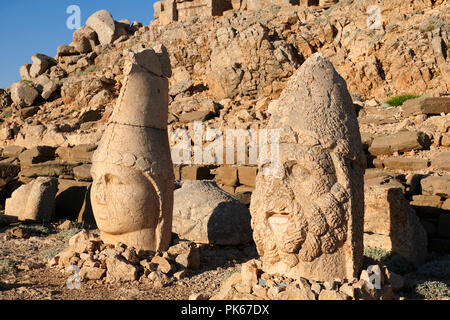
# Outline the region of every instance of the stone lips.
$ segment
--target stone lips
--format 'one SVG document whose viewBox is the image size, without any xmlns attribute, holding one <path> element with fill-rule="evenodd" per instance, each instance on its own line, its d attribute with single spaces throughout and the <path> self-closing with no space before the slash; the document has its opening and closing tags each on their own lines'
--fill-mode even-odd
<svg viewBox="0 0 450 320">
<path fill-rule="evenodd" d="M 362 265 L 363 243 L 363 176 L 365 161 L 357 120 L 345 82 L 335 71 L 333 65 L 320 54 L 315 54 L 305 62 L 288 83 L 273 111 L 268 128 L 281 129 L 279 155 L 276 162 L 278 170 L 275 175 L 262 175 L 260 169 L 251 203 L 252 226 L 257 247 L 263 261 L 263 271 L 270 273 L 278 273 L 293 277 L 303 277 L 319 281 L 327 281 L 335 278 L 350 279 L 357 275 Z"/>
</svg>

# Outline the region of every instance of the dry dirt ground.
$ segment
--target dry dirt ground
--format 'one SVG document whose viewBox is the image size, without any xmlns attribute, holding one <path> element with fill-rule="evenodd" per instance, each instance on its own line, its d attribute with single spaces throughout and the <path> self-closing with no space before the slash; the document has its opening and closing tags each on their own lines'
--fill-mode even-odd
<svg viewBox="0 0 450 320">
<path fill-rule="evenodd" d="M 189 271 L 186 278 L 169 282 L 163 288 L 156 288 L 150 282 L 106 283 L 102 280 L 85 282 L 81 283 L 81 288 L 70 290 L 66 283 L 70 275 L 58 270 L 47 267 L 47 261 L 68 246 L 68 239 L 79 231 L 81 227 L 60 231 L 57 225 L 31 225 L 0 228 L 0 300 L 187 300 L 192 293 L 202 293 L 211 296 L 218 292 L 221 283 L 234 272 L 238 271 L 243 263 L 258 256 L 254 244 L 237 247 L 224 247 L 200 246 L 201 262 L 201 269 Z M 396 299 L 450 299 L 450 256 L 439 256 L 428 262 L 425 272 L 416 271 L 404 274 L 406 281 L 405 289 L 396 295 Z M 366 261 L 367 266 L 372 261 Z"/>
<path fill-rule="evenodd" d="M 47 260 L 69 245 L 68 240 L 73 233 L 73 229 L 64 231 L 50 231 L 51 226 L 37 225 L 39 226 L 26 226 L 32 229 L 31 237 L 27 239 L 15 237 L 11 238 L 12 228 L 6 228 L 0 229 L 0 299 L 11 300 L 149 300 L 187 300 L 192 293 L 203 293 L 211 296 L 218 291 L 221 283 L 227 276 L 239 269 L 241 264 L 257 256 L 256 248 L 252 244 L 239 247 L 216 247 L 200 246 L 202 267 L 198 270 L 190 270 L 185 279 L 171 281 L 162 288 L 156 288 L 150 283 L 136 282 L 107 284 L 103 280 L 81 283 L 81 288 L 71 290 L 67 287 L 66 282 L 70 275 L 46 266 Z"/>
</svg>

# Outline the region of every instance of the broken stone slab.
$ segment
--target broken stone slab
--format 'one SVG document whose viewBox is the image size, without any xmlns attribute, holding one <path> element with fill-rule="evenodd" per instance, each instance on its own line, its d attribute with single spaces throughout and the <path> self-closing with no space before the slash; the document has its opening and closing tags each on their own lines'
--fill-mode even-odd
<svg viewBox="0 0 450 320">
<path fill-rule="evenodd" d="M 219 184 L 221 184 L 229 186 L 237 186 L 238 184 L 238 167 L 234 166 L 222 166 L 214 170 L 212 173 L 216 175 L 215 176 L 214 180 Z"/>
<path fill-rule="evenodd" d="M 105 275 L 106 273 L 106 269 L 102 269 L 97 267 L 93 267 L 83 266 L 80 271 L 80 276 L 82 281 L 87 280 L 98 280 L 102 279 Z"/>
<path fill-rule="evenodd" d="M 183 80 L 177 83 L 176 85 L 172 86 L 170 90 L 169 91 L 169 95 L 173 97 L 174 97 L 178 95 L 187 91 L 193 87 L 194 83 L 191 79 L 183 79 Z"/>
<path fill-rule="evenodd" d="M 73 163 L 90 163 L 92 158 L 93 154 L 97 148 L 97 144 L 83 144 L 85 145 L 80 145 L 72 147 L 60 147 L 56 149 L 55 154 L 62 160 Z"/>
<path fill-rule="evenodd" d="M 450 175 L 446 175 L 442 176 L 432 176 L 425 178 L 421 180 L 422 192 L 425 195 L 437 195 L 446 198 L 450 198 Z"/>
<path fill-rule="evenodd" d="M 407 100 L 402 104 L 401 108 L 405 116 L 417 115 L 421 114 L 432 115 L 439 115 L 442 113 L 450 113 L 450 97 L 419 97 L 419 98 Z"/>
<path fill-rule="evenodd" d="M 23 81 L 13 83 L 10 87 L 11 93 L 11 98 L 14 103 L 20 107 L 32 106 L 39 94 L 38 90 L 34 88 L 31 84 Z"/>
<path fill-rule="evenodd" d="M 31 78 L 35 78 L 42 74 L 43 73 L 50 67 L 57 64 L 55 60 L 52 58 L 46 55 L 38 53 L 35 53 L 31 58 L 31 59 L 33 63 L 30 69 L 30 74 Z"/>
<path fill-rule="evenodd" d="M 21 166 L 27 166 L 48 161 L 53 160 L 55 156 L 55 148 L 47 146 L 37 146 L 22 152 L 19 156 L 19 161 L 20 159 Z"/>
<path fill-rule="evenodd" d="M 73 171 L 75 179 L 79 181 L 92 181 L 91 169 L 92 165 L 90 164 L 84 164 L 73 168 Z"/>
<path fill-rule="evenodd" d="M 20 178 L 34 178 L 42 176 L 49 177 L 73 177 L 73 169 L 77 164 L 71 164 L 67 163 L 57 160 L 53 160 L 51 161 L 47 161 L 43 163 L 33 164 L 31 165 L 21 166 Z"/>
<path fill-rule="evenodd" d="M 425 134 L 421 132 L 401 131 L 394 134 L 385 136 L 380 136 L 374 137 L 373 141 L 371 145 L 368 150 L 371 154 L 375 156 L 382 155 L 387 155 L 392 154 L 396 152 L 406 152 L 414 150 L 420 150 L 425 149 L 429 147 L 430 143 L 429 137 Z"/>
<path fill-rule="evenodd" d="M 248 243 L 251 239 L 252 235 L 250 224 L 250 215 L 246 206 L 218 187 L 216 183 L 212 181 L 191 181 L 187 180 L 182 182 L 181 188 L 175 190 L 174 195 L 173 225 L 172 232 L 178 234 L 179 238 L 201 243 L 223 245 L 236 245 Z"/>
<path fill-rule="evenodd" d="M 12 193 L 12 197 L 6 200 L 5 209 L 5 214 L 13 216 L 17 216 L 20 221 L 28 221 L 26 220 L 41 222 L 47 222 L 52 220 L 55 208 L 55 198 L 57 190 L 57 179 L 44 177 L 40 177 L 30 183 L 22 186 Z"/>
<path fill-rule="evenodd" d="M 422 226 L 414 211 L 410 206 L 405 198 L 401 189 L 378 185 L 366 185 L 365 190 L 364 241 L 365 246 L 382 248 L 384 250 L 398 254 L 416 266 L 422 264 L 425 260 L 427 252 L 427 234 L 425 230 Z"/>
<path fill-rule="evenodd" d="M 179 121 L 183 123 L 190 123 L 196 121 L 205 121 L 209 119 L 214 115 L 211 111 L 207 110 L 200 110 L 198 111 L 193 111 L 181 114 L 179 117 Z"/>
<path fill-rule="evenodd" d="M 258 170 L 259 169 L 255 166 L 256 167 L 243 166 L 239 166 L 238 170 L 238 174 L 239 182 L 240 183 L 247 186 L 254 187 L 255 187 L 256 183 L 256 178 Z"/>
<path fill-rule="evenodd" d="M 422 170 L 427 168 L 429 163 L 427 159 L 416 158 L 412 157 L 390 157 L 383 160 L 384 167 L 387 169 L 398 170 L 404 170 L 411 171 Z"/>
<path fill-rule="evenodd" d="M 443 202 L 440 196 L 432 195 L 414 195 L 410 204 L 415 211 L 418 216 L 422 218 L 437 218 L 442 212 L 441 207 L 442 209 Z"/>
<path fill-rule="evenodd" d="M 431 159 L 431 166 L 435 169 L 443 170 L 446 171 L 450 171 L 450 152 L 448 151 L 446 152 L 442 152 L 438 154 Z"/>
</svg>

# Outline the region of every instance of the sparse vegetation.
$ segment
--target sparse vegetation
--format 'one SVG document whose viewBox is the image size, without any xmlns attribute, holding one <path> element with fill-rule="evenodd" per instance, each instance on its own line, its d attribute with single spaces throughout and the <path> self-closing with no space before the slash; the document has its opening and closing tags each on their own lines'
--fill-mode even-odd
<svg viewBox="0 0 450 320">
<path fill-rule="evenodd" d="M 12 116 L 13 112 L 12 108 L 10 107 L 6 108 L 4 111 L 3 109 L 2 116 L 5 118 L 10 118 Z"/>
<path fill-rule="evenodd" d="M 89 66 L 87 69 L 86 67 L 85 73 L 89 73 L 93 72 L 97 70 L 97 66 L 93 65 Z"/>
<path fill-rule="evenodd" d="M 280 12 L 281 8 L 280 6 L 276 5 L 272 5 L 270 8 L 270 9 L 274 15 L 276 15 Z"/>
<path fill-rule="evenodd" d="M 450 32 L 450 26 L 437 15 L 433 16 L 432 16 L 420 26 L 419 30 L 423 33 L 432 31 L 433 30 L 438 28 L 442 28 L 444 30 L 448 33 Z"/>
<path fill-rule="evenodd" d="M 81 229 L 77 228 L 70 228 L 72 229 L 64 230 L 62 231 L 57 234 L 57 236 L 60 240 L 67 241 L 75 235 L 81 231 Z"/>
<path fill-rule="evenodd" d="M 371 264 L 376 263 L 382 265 L 387 265 L 388 269 L 396 273 L 401 274 L 405 274 L 414 270 L 414 266 L 408 261 L 400 255 L 387 251 L 377 247 L 364 247 L 364 257 L 369 260 L 368 263 Z"/>
<path fill-rule="evenodd" d="M 445 283 L 438 281 L 427 281 L 417 285 L 415 289 L 415 293 L 421 296 L 426 299 L 440 298 L 450 296 L 450 291 L 449 287 Z"/>
<path fill-rule="evenodd" d="M 4 273 L 13 272 L 15 271 L 16 267 L 16 262 L 10 259 L 4 258 L 5 259 L 0 259 L 0 274 Z"/>
<path fill-rule="evenodd" d="M 429 262 L 424 264 L 425 265 L 420 266 L 416 272 L 417 275 L 429 278 L 445 278 L 450 279 L 450 255 L 448 255 Z"/>
<path fill-rule="evenodd" d="M 239 273 L 242 271 L 239 269 L 234 269 L 230 270 L 227 270 L 224 274 L 224 280 L 228 279 L 230 277 L 235 273 Z"/>
<path fill-rule="evenodd" d="M 408 100 L 413 99 L 420 97 L 420 96 L 412 94 L 404 94 L 406 95 L 401 95 L 395 96 L 392 98 L 384 102 L 387 104 L 391 106 L 401 106 L 404 102 Z"/>
<path fill-rule="evenodd" d="M 63 248 L 51 248 L 53 249 L 48 249 L 42 252 L 42 256 L 46 259 L 49 260 L 56 256 L 57 255 L 62 251 L 63 251 Z"/>
</svg>

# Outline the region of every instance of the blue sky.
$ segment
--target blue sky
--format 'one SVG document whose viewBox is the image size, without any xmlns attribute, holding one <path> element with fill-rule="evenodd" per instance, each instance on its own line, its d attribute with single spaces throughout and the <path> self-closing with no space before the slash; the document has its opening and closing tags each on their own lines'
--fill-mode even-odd
<svg viewBox="0 0 450 320">
<path fill-rule="evenodd" d="M 32 0 L 0 0 L 0 88 L 7 88 L 11 83 L 20 80 L 19 69 L 24 63 L 31 63 L 31 56 L 36 52 L 45 54 L 54 57 L 58 46 L 62 44 L 68 44 L 72 42 L 72 35 L 74 31 L 67 28 L 66 23 L 70 15 L 65 12 L 70 5 L 78 5 L 81 10 L 81 25 L 83 26 L 90 15 L 100 9 L 105 9 L 112 13 L 115 20 L 127 19 L 148 25 L 153 18 L 153 5 L 156 0 L 130 0 L 126 1 L 108 0 L 44 0 L 40 1 Z"/>
</svg>

